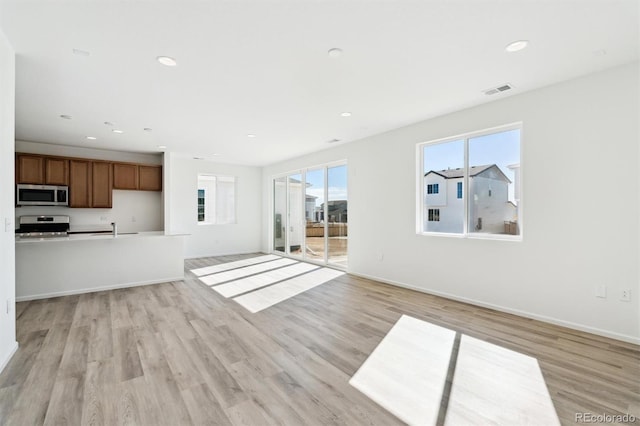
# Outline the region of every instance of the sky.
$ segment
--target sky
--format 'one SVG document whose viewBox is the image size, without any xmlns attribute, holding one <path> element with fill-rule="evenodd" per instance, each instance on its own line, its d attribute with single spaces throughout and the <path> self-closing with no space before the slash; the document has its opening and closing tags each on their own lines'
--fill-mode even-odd
<svg viewBox="0 0 640 426">
<path fill-rule="evenodd" d="M 469 139 L 469 165 L 473 166 L 493 164 L 497 164 L 508 177 L 513 180 L 513 173 L 505 166 L 520 163 L 520 129 L 506 131 Z M 453 168 L 464 167 L 464 140 L 457 140 L 451 142 L 447 142 L 424 146 L 424 172 Z"/>
</svg>

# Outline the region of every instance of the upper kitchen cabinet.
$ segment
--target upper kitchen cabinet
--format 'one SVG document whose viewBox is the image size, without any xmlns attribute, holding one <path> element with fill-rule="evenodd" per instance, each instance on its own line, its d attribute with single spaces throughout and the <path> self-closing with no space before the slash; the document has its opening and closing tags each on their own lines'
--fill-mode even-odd
<svg viewBox="0 0 640 426">
<path fill-rule="evenodd" d="M 91 161 L 79 160 L 70 160 L 69 165 L 70 182 L 69 189 L 69 207 L 83 208 L 87 208 L 91 207 L 91 171 L 92 173 Z"/>
<path fill-rule="evenodd" d="M 138 190 L 138 164 L 117 163 L 113 163 L 113 189 Z"/>
<path fill-rule="evenodd" d="M 148 165 L 139 165 L 138 168 L 139 178 L 139 182 L 138 189 L 142 190 L 153 191 L 162 191 L 162 166 Z"/>
<path fill-rule="evenodd" d="M 44 158 L 40 156 L 19 154 L 16 159 L 16 173 L 17 183 L 24 184 L 44 184 L 45 179 L 44 178 L 45 174 L 44 165 Z"/>
<path fill-rule="evenodd" d="M 92 162 L 92 188 L 91 207 L 100 208 L 112 208 L 112 198 L 113 172 L 112 163 L 106 162 Z"/>
<path fill-rule="evenodd" d="M 58 158 L 54 158 L 47 157 L 45 160 L 45 184 L 54 185 L 65 185 L 65 186 L 69 184 L 69 160 L 65 159 Z"/>
<path fill-rule="evenodd" d="M 61 158 L 24 154 L 18 154 L 16 160 L 16 171 L 17 183 L 26 184 L 68 185 L 69 181 L 69 160 Z"/>
</svg>

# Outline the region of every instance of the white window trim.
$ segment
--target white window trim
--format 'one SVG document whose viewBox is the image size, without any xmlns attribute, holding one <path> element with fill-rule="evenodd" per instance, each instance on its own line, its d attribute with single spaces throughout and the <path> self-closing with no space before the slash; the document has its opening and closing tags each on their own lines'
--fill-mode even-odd
<svg viewBox="0 0 640 426">
<path fill-rule="evenodd" d="M 197 172 L 197 179 L 199 180 L 201 176 L 210 176 L 216 178 L 216 187 L 217 185 L 217 178 L 234 178 L 234 218 L 233 222 L 220 224 L 215 222 L 199 221 L 196 220 L 196 224 L 199 226 L 229 226 L 238 225 L 238 177 L 230 175 L 218 174 L 202 172 Z M 206 218 L 206 202 L 205 200 L 205 220 Z M 196 190 L 200 189 L 197 181 L 197 186 Z M 197 197 L 196 199 L 196 213 L 197 211 Z"/>
<path fill-rule="evenodd" d="M 420 236 L 468 239 L 491 240 L 522 242 L 524 235 L 524 200 L 522 188 L 523 184 L 523 153 L 524 127 L 521 121 L 508 124 L 484 129 L 433 140 L 421 142 L 416 145 L 416 234 Z M 474 138 L 516 129 L 520 129 L 520 174 L 519 178 L 520 212 L 518 219 L 520 226 L 520 235 L 491 234 L 487 233 L 468 233 L 468 201 L 469 197 L 466 191 L 469 186 L 467 174 L 463 181 L 463 198 L 465 215 L 462 233 L 431 232 L 423 231 L 423 223 L 425 211 L 424 195 L 425 190 L 423 166 L 424 162 L 424 146 L 450 142 L 458 140 Z M 468 143 L 465 142 L 464 159 L 464 168 L 468 171 Z"/>
</svg>

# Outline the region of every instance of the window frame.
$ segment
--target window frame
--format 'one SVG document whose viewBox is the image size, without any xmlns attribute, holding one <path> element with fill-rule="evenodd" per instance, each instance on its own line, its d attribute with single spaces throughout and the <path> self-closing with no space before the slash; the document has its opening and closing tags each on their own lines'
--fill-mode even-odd
<svg viewBox="0 0 640 426">
<path fill-rule="evenodd" d="M 416 234 L 420 236 L 471 239 L 498 240 L 520 242 L 524 237 L 524 224 L 523 169 L 523 153 L 524 127 L 522 122 L 515 122 L 507 124 L 431 140 L 416 143 L 416 175 L 417 179 L 416 186 Z M 469 188 L 469 177 L 467 172 L 469 168 L 469 140 L 475 138 L 518 129 L 520 133 L 519 162 L 520 167 L 517 192 L 519 193 L 519 207 L 518 220 L 520 227 L 519 235 L 496 234 L 476 232 L 469 232 L 469 196 L 466 192 Z M 424 174 L 424 146 L 442 144 L 462 140 L 464 144 L 464 167 L 465 173 L 462 183 L 462 197 L 464 209 L 463 233 L 423 231 L 424 219 L 428 213 L 425 201 L 426 189 Z"/>
<path fill-rule="evenodd" d="M 199 226 L 221 226 L 234 225 L 238 224 L 238 177 L 231 175 L 202 172 L 197 172 L 196 191 L 197 195 L 196 200 L 196 224 Z M 201 188 L 199 183 L 201 176 L 215 178 L 215 183 L 216 193 L 213 197 L 217 198 L 219 178 L 224 178 L 233 179 L 233 194 L 234 198 L 233 205 L 233 221 L 224 223 L 218 223 L 217 220 L 218 215 L 217 206 L 217 201 L 214 205 L 215 211 L 213 211 L 211 215 L 207 215 L 207 200 L 209 199 L 206 188 Z M 204 220 L 202 221 L 198 220 L 199 212 L 199 200 L 200 198 L 198 192 L 202 189 L 204 190 Z M 213 222 L 206 220 L 209 218 L 214 218 Z"/>
</svg>

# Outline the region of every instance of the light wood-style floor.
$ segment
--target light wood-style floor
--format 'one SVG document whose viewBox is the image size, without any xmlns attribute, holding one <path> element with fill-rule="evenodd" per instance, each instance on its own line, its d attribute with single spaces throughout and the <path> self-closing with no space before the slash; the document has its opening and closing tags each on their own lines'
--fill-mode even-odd
<svg viewBox="0 0 640 426">
<path fill-rule="evenodd" d="M 60 424 L 141 424 L 145 425 L 220 424 L 249 425 L 393 425 L 402 423 L 347 383 L 403 313 L 527 355 L 537 358 L 561 423 L 574 424 L 575 412 L 640 415 L 640 350 L 638 346 L 345 275 L 254 315 L 203 285 L 188 270 L 250 256 L 229 256 L 186 261 L 185 281 L 19 303 L 17 307 L 17 331 L 20 348 L 0 377 L 0 425 Z"/>
</svg>

